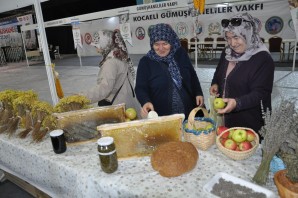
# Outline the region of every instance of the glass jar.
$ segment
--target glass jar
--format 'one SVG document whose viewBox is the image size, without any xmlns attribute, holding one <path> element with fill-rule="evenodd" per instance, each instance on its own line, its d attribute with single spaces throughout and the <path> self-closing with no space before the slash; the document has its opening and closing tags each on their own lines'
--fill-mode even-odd
<svg viewBox="0 0 298 198">
<path fill-rule="evenodd" d="M 114 139 L 111 137 L 103 137 L 99 139 L 98 138 L 97 144 L 98 142 L 98 147 L 99 157 L 101 165 L 102 170 L 107 173 L 112 173 L 116 171 L 118 167 L 118 162 L 116 150 L 114 142 Z"/>
</svg>

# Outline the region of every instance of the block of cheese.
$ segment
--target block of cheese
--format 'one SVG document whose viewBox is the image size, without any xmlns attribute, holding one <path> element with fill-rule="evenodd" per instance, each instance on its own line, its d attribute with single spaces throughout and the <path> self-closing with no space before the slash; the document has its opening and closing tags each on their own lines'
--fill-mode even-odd
<svg viewBox="0 0 298 198">
<path fill-rule="evenodd" d="M 165 116 L 161 116 L 157 118 L 146 119 L 127 122 L 115 124 L 106 124 L 98 126 L 97 129 L 101 134 L 103 136 L 110 136 L 114 138 L 117 154 L 118 158 L 137 157 L 149 155 L 155 150 L 157 146 L 167 142 L 174 141 L 181 141 L 182 137 L 182 123 L 184 119 L 184 114 L 175 114 L 173 115 Z"/>
<path fill-rule="evenodd" d="M 62 129 L 65 134 L 67 143 L 83 143 L 87 142 L 91 140 L 96 141 L 100 136 L 96 128 L 99 125 L 110 123 L 116 123 L 125 122 L 125 104 L 116 105 L 97 107 L 61 113 L 54 113 L 53 115 L 57 120 L 57 128 Z"/>
</svg>

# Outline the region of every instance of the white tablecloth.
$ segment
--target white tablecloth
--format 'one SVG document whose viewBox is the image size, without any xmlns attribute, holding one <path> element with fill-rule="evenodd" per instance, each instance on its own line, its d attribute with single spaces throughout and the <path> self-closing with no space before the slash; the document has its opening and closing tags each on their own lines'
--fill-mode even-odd
<svg viewBox="0 0 298 198">
<path fill-rule="evenodd" d="M 108 197 L 189 197 L 214 197 L 203 190 L 203 186 L 218 172 L 224 172 L 248 181 L 253 177 L 261 161 L 261 149 L 258 149 L 256 154 L 247 160 L 237 161 L 232 160 L 222 154 L 215 145 L 206 151 L 199 151 L 199 159 L 196 167 L 190 172 L 178 177 L 172 178 L 166 178 L 159 175 L 152 167 L 150 163 L 150 157 L 145 157 L 120 160 L 118 169 L 115 173 L 107 174 L 101 170 L 97 153 L 97 147 L 96 143 L 89 143 L 77 146 L 68 146 L 67 151 L 62 154 L 55 154 L 52 149 L 50 138 L 48 137 L 40 143 L 32 143 L 30 136 L 25 139 L 21 139 L 14 136 L 9 138 L 7 134 L 0 134 L 0 168 L 21 178 L 45 192 L 51 196 L 60 198 L 67 197 L 76 197 L 80 198 L 85 197 L 91 198 Z M 277 194 L 277 190 L 273 182 L 271 173 L 268 183 L 265 187 Z"/>
</svg>

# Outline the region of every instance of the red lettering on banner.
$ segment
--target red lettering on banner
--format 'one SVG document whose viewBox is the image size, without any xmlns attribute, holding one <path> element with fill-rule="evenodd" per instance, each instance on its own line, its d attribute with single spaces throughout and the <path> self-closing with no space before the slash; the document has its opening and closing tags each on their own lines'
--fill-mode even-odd
<svg viewBox="0 0 298 198">
<path fill-rule="evenodd" d="M 14 27 L 7 27 L 9 28 L 4 28 L 0 29 L 0 34 L 6 34 L 10 33 L 17 32 L 17 29 L 16 31 Z"/>
</svg>

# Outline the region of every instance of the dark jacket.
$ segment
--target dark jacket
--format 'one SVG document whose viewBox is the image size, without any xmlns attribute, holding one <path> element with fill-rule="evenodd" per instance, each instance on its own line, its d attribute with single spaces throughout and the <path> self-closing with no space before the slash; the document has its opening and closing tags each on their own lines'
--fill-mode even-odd
<svg viewBox="0 0 298 198">
<path fill-rule="evenodd" d="M 254 55 L 247 61 L 242 61 L 236 64 L 235 68 L 230 73 L 225 80 L 225 77 L 228 65 L 228 62 L 225 58 L 225 52 L 222 53 L 220 60 L 215 72 L 212 82 L 212 84 L 218 84 L 219 88 L 220 98 L 225 92 L 225 98 L 235 98 L 237 103 L 236 109 L 230 113 L 224 115 L 224 119 L 226 127 L 246 127 L 251 128 L 258 132 L 263 124 L 263 121 L 261 111 L 261 101 L 266 111 L 268 107 L 271 111 L 271 95 L 273 86 L 274 74 L 274 63 L 269 53 L 263 51 Z"/>
<path fill-rule="evenodd" d="M 168 115 L 173 114 L 178 112 L 172 112 L 171 108 L 173 80 L 171 78 L 167 68 L 169 66 L 165 63 L 160 63 L 149 58 L 145 56 L 140 60 L 137 71 L 136 85 L 135 90 L 137 98 L 142 106 L 147 102 L 151 102 L 154 106 L 154 110 L 160 115 Z M 195 97 L 198 96 L 203 96 L 202 90 L 198 78 L 194 69 L 186 52 L 183 48 L 179 48 L 175 54 L 175 59 L 180 70 L 181 75 L 183 79 L 183 87 L 180 93 L 184 105 L 185 113 L 187 117 L 191 110 L 196 106 Z"/>
</svg>

